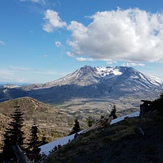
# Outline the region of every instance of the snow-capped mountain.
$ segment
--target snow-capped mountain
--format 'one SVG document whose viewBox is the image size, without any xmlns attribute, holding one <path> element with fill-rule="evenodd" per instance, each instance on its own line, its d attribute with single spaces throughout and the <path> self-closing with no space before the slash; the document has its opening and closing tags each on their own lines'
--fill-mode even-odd
<svg viewBox="0 0 163 163">
<path fill-rule="evenodd" d="M 108 82 L 112 81 L 112 84 L 114 84 L 118 82 L 120 83 L 129 82 L 137 82 L 137 84 L 141 84 L 145 86 L 146 87 L 151 87 L 155 86 L 158 87 L 162 86 L 163 82 L 159 78 L 145 75 L 131 67 L 125 67 L 121 66 L 113 67 L 97 67 L 85 66 L 66 76 L 57 80 L 51 82 L 45 83 L 46 84 L 42 85 L 42 88 L 49 88 L 55 86 L 69 85 L 73 84 L 81 86 L 86 86 L 94 84 L 98 84 L 102 82 Z"/>
<path fill-rule="evenodd" d="M 141 98 L 147 96 L 154 97 L 160 94 L 163 89 L 163 82 L 158 78 L 145 75 L 142 73 L 131 67 L 118 66 L 116 67 L 98 67 L 84 66 L 72 73 L 71 73 L 64 77 L 54 81 L 46 83 L 40 86 L 34 87 L 30 87 L 30 89 L 26 89 L 31 97 L 46 101 L 51 102 L 68 100 L 74 98 L 96 98 L 107 97 L 116 98 L 123 97 L 128 95 Z"/>
<path fill-rule="evenodd" d="M 131 67 L 118 66 L 116 67 L 98 67 L 84 66 L 74 72 L 69 74 L 64 77 L 54 81 L 43 84 L 34 84 L 19 88 L 17 89 L 21 89 L 22 95 L 24 95 L 32 97 L 42 101 L 51 103 L 56 102 L 63 102 L 63 101 L 75 98 L 98 98 L 105 97 L 114 99 L 121 97 L 131 96 L 135 98 L 143 98 L 148 96 L 153 97 L 159 96 L 163 89 L 163 82 L 156 77 L 147 76 L 142 73 Z M 9 90 L 8 93 L 8 98 L 9 96 Z M 10 91 L 11 93 L 14 91 Z"/>
<path fill-rule="evenodd" d="M 43 85 L 44 88 L 50 87 L 58 85 L 67 85 L 74 84 L 82 86 L 86 86 L 99 83 L 103 77 L 104 78 L 115 77 L 122 74 L 122 73 L 119 67 L 114 67 L 116 68 L 110 67 L 98 67 L 84 66 L 72 73 L 71 73 L 64 77 L 59 79 L 52 82 L 49 82 Z"/>
<path fill-rule="evenodd" d="M 6 84 L 1 87 L 6 88 L 17 88 L 21 86 L 18 85 L 10 84 Z"/>
<path fill-rule="evenodd" d="M 54 82 L 49 82 L 43 85 L 43 87 L 49 87 L 59 85 L 67 85 L 74 84 L 82 86 L 90 85 L 94 83 L 98 83 L 98 79 L 101 77 L 99 73 L 98 75 L 96 68 L 94 67 L 95 68 L 88 66 L 84 66 L 86 67 L 83 67 L 70 74 L 69 74 L 66 76 L 58 80 L 52 81 Z"/>
</svg>

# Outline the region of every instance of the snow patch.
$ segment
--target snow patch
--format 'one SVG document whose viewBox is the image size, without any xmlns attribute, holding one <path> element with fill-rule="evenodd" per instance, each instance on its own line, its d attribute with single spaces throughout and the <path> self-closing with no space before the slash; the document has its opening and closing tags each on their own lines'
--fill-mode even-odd
<svg viewBox="0 0 163 163">
<path fill-rule="evenodd" d="M 120 75 L 123 73 L 121 72 L 120 71 L 118 68 L 108 67 L 96 67 L 97 73 L 98 74 L 103 77 L 110 75 L 117 75 L 115 76 Z"/>
<path fill-rule="evenodd" d="M 74 139 L 75 134 L 73 134 L 68 136 L 67 136 L 52 142 L 48 143 L 44 145 L 40 146 L 41 151 L 39 152 L 42 154 L 49 155 L 51 150 L 56 146 L 61 145 L 61 146 L 65 145 L 70 142 L 70 141 Z M 123 120 L 127 117 L 135 117 L 139 116 L 140 112 L 138 111 L 118 118 L 112 120 L 110 124 L 111 125 L 119 122 Z M 83 130 L 78 133 L 79 134 L 80 134 L 84 132 L 86 130 Z"/>
</svg>

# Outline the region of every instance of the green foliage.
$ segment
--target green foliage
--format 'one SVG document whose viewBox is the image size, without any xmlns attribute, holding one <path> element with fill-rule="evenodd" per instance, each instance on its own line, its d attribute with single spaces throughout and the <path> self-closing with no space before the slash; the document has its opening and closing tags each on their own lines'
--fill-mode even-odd
<svg viewBox="0 0 163 163">
<path fill-rule="evenodd" d="M 23 148 L 23 144 L 24 136 L 23 138 L 24 132 L 22 131 L 23 123 L 23 113 L 20 111 L 19 106 L 14 107 L 16 108 L 15 112 L 12 114 L 11 115 L 12 120 L 9 124 L 9 126 L 6 130 L 5 135 L 4 133 L 4 138 L 3 142 L 4 140 L 3 152 L 3 156 L 4 160 L 8 160 L 7 161 L 11 159 L 11 158 L 15 158 L 15 156 L 12 148 L 14 145 L 18 145 L 21 148 Z"/>
</svg>

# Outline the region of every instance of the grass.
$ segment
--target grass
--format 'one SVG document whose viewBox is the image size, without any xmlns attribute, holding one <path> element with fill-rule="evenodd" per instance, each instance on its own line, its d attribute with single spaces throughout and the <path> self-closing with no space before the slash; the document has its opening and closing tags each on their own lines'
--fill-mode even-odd
<svg viewBox="0 0 163 163">
<path fill-rule="evenodd" d="M 121 122 L 104 128 L 100 128 L 93 130 L 89 131 L 86 133 L 82 134 L 75 139 L 71 142 L 63 147 L 57 152 L 53 154 L 48 158 L 46 162 L 50 163 L 51 162 L 79 162 L 77 163 L 86 162 L 109 162 L 111 163 L 120 162 L 124 163 L 129 162 L 159 162 L 163 162 L 163 155 L 161 154 L 163 150 L 163 139 L 162 141 L 163 133 L 163 123 L 160 123 L 160 119 L 162 121 L 163 117 L 162 119 L 159 115 L 151 118 L 142 119 L 138 118 L 128 118 Z M 139 127 L 141 127 L 145 134 L 143 137 L 139 131 Z"/>
</svg>

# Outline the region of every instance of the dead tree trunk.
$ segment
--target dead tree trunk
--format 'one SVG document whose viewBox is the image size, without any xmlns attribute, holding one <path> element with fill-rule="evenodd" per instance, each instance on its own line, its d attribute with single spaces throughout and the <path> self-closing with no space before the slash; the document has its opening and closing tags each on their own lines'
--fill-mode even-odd
<svg viewBox="0 0 163 163">
<path fill-rule="evenodd" d="M 28 158 L 20 148 L 18 145 L 14 145 L 16 146 L 13 146 L 13 149 L 16 156 L 17 160 L 18 163 L 34 163 L 28 159 Z"/>
</svg>

